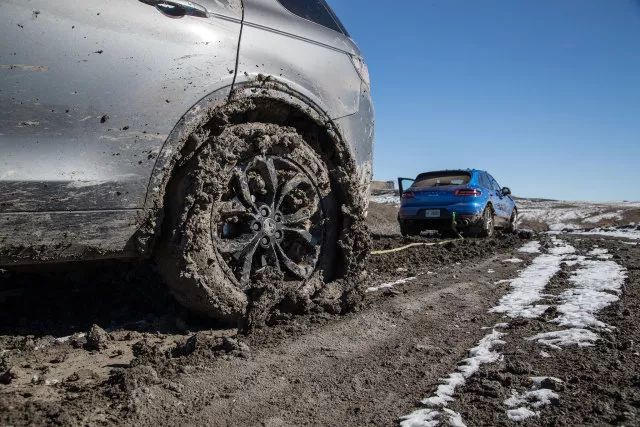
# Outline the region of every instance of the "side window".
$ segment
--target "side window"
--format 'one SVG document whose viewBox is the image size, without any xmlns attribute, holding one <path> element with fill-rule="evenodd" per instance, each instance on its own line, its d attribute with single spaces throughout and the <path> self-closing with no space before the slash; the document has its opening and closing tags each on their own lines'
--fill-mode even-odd
<svg viewBox="0 0 640 427">
<path fill-rule="evenodd" d="M 488 179 L 487 174 L 483 172 L 480 176 L 480 184 L 482 187 L 483 188 L 491 188 L 490 180 Z"/>
<path fill-rule="evenodd" d="M 488 174 L 487 173 L 487 177 L 489 180 L 489 188 L 493 189 L 494 190 L 500 191 L 502 190 L 495 179 L 495 178 Z"/>
<path fill-rule="evenodd" d="M 493 177 L 491 177 L 492 187 L 493 189 L 497 191 L 501 191 L 501 188 L 497 182 Z"/>
<path fill-rule="evenodd" d="M 298 16 L 328 28 L 348 36 L 348 33 L 338 18 L 325 0 L 278 0 L 278 2 L 290 12 Z"/>
</svg>

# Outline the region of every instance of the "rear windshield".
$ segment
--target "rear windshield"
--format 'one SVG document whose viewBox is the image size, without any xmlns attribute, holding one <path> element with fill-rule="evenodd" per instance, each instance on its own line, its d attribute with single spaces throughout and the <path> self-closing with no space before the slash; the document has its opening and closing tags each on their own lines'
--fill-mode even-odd
<svg viewBox="0 0 640 427">
<path fill-rule="evenodd" d="M 345 28 L 325 0 L 278 0 L 280 4 L 292 13 L 298 16 L 348 36 L 349 35 Z"/>
<path fill-rule="evenodd" d="M 432 172 L 419 174 L 412 186 L 418 188 L 431 187 L 467 185 L 471 178 L 471 173 L 460 171 L 451 171 L 449 172 Z"/>
</svg>

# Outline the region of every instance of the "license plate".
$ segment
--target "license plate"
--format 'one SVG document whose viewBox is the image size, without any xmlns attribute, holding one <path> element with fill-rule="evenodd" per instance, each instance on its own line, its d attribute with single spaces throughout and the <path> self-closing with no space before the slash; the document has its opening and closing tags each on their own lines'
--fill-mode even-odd
<svg viewBox="0 0 640 427">
<path fill-rule="evenodd" d="M 425 210 L 424 213 L 424 217 L 429 218 L 439 218 L 440 216 L 440 210 L 436 210 L 438 209 L 434 210 Z"/>
</svg>

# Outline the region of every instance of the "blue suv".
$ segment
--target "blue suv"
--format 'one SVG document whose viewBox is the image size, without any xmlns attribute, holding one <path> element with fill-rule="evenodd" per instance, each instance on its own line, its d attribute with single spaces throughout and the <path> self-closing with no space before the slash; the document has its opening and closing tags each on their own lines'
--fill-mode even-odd
<svg viewBox="0 0 640 427">
<path fill-rule="evenodd" d="M 422 230 L 437 230 L 444 234 L 454 234 L 463 233 L 468 236 L 481 237 L 492 237 L 496 228 L 501 228 L 508 232 L 515 232 L 518 219 L 518 211 L 509 188 L 500 186 L 490 174 L 482 170 L 469 169 L 465 170 L 450 170 L 421 173 L 415 179 L 398 178 L 401 200 L 401 205 L 398 217 L 402 236 L 418 235 Z M 404 186 L 406 181 L 413 181 L 405 191 Z"/>
</svg>

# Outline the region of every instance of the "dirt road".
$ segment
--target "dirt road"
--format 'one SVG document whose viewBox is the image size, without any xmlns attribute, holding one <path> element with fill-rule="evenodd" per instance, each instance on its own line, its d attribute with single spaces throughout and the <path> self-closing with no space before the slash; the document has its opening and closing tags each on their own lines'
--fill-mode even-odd
<svg viewBox="0 0 640 427">
<path fill-rule="evenodd" d="M 0 424 L 185 424 L 290 426 L 305 425 L 452 425 L 569 424 L 638 424 L 640 403 L 640 272 L 640 247 L 634 239 L 596 235 L 540 235 L 528 242 L 509 235 L 487 241 L 463 240 L 370 257 L 368 293 L 360 310 L 340 317 L 321 312 L 277 318 L 270 327 L 245 335 L 203 324 L 182 312 L 163 291 L 151 265 L 100 264 L 80 273 L 76 270 L 42 274 L 5 272 L 3 283 L 29 285 L 29 293 L 6 297 L 0 304 Z M 405 243 L 388 223 L 374 237 L 375 249 L 389 249 Z M 418 242 L 439 243 L 437 238 L 420 238 Z"/>
</svg>

